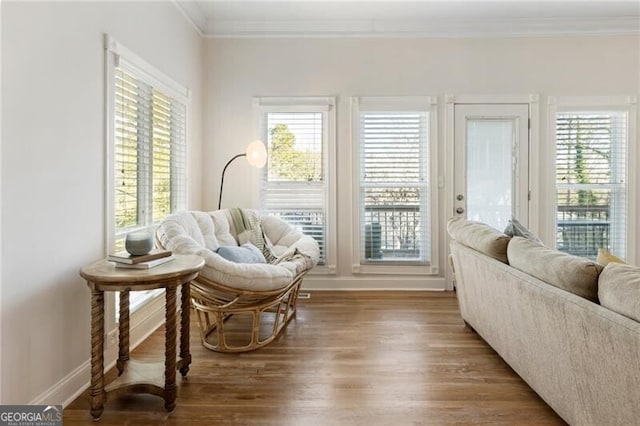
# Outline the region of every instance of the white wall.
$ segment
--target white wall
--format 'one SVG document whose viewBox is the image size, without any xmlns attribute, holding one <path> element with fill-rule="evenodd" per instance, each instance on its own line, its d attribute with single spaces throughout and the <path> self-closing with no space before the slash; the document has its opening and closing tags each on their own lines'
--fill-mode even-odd
<svg viewBox="0 0 640 426">
<path fill-rule="evenodd" d="M 192 208 L 201 208 L 201 142 L 203 41 L 172 2 L 41 2 L 2 2 L 2 138 L 1 167 L 2 223 L 1 292 L 2 404 L 29 403 L 66 379 L 90 358 L 90 292 L 78 273 L 80 267 L 105 256 L 104 60 L 103 33 L 107 33 L 172 78 L 192 90 L 190 195 Z M 63 403 L 58 400 L 46 403 Z"/>
<path fill-rule="evenodd" d="M 610 37 L 570 37 L 475 39 L 311 39 L 210 39 L 205 42 L 205 115 L 204 130 L 208 142 L 204 147 L 204 206 L 213 210 L 217 197 L 221 168 L 232 155 L 242 151 L 251 137 L 251 97 L 256 96 L 338 96 L 337 140 L 338 174 L 338 275 L 333 278 L 307 278 L 306 285 L 321 288 L 346 286 L 359 287 L 376 287 L 388 285 L 383 278 L 351 275 L 351 147 L 349 117 L 349 97 L 355 95 L 438 95 L 440 100 L 439 129 L 439 174 L 444 176 L 444 94 L 540 94 L 540 154 L 546 156 L 546 104 L 548 95 L 613 95 L 638 93 L 639 57 L 639 38 L 632 36 Z M 229 169 L 225 181 L 225 205 L 251 205 L 251 182 L 243 178 L 250 170 L 244 162 Z M 538 185 L 543 185 L 550 171 L 548 163 L 543 162 L 539 171 L 533 171 Z M 444 198 L 453 195 L 440 193 L 440 214 L 443 236 L 445 220 L 452 215 L 442 209 Z M 444 239 L 441 235 L 440 271 L 445 271 Z M 428 282 L 423 278 L 412 278 L 417 284 Z M 411 283 L 405 281 L 397 285 L 409 288 Z M 541 210 L 547 208 L 546 203 L 541 203 Z M 541 227 L 550 225 L 542 220 Z"/>
</svg>

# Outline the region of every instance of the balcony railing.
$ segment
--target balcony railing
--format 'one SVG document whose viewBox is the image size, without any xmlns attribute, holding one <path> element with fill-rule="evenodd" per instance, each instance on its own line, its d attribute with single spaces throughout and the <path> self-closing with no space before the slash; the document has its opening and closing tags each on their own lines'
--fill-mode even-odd
<svg viewBox="0 0 640 426">
<path fill-rule="evenodd" d="M 283 220 L 304 234 L 310 236 L 315 239 L 319 246 L 320 254 L 319 265 L 325 264 L 326 257 L 326 249 L 325 220 L 323 211 L 302 210 L 290 210 L 288 211 L 270 211 L 269 213 Z"/>
<path fill-rule="evenodd" d="M 558 250 L 575 255 L 595 259 L 599 248 L 608 248 L 610 243 L 610 224 L 609 217 L 610 205 L 590 205 L 588 206 L 558 206 L 557 213 L 557 228 L 556 243 Z"/>
<path fill-rule="evenodd" d="M 610 206 L 608 205 L 589 205 L 585 206 L 563 205 L 558 205 L 557 210 L 557 220 L 560 222 L 574 220 L 585 220 L 608 221 L 609 216 Z"/>
<path fill-rule="evenodd" d="M 595 259 L 599 248 L 607 248 L 609 245 L 609 233 L 610 223 L 601 221 L 559 221 L 557 224 L 557 236 L 556 240 L 558 250 L 578 256 Z"/>
<path fill-rule="evenodd" d="M 370 260 L 419 258 L 421 249 L 420 231 L 421 218 L 420 207 L 413 205 L 397 205 L 391 206 L 383 205 L 365 206 L 365 259 Z"/>
<path fill-rule="evenodd" d="M 365 224 L 364 255 L 367 260 L 385 260 L 419 258 L 421 249 L 421 214 L 419 206 L 411 205 L 390 206 L 380 205 L 365 207 Z M 556 242 L 558 250 L 571 254 L 596 259 L 598 248 L 609 248 L 610 236 L 609 205 L 601 206 L 558 206 Z M 323 258 L 325 245 L 324 231 L 324 214 L 317 212 L 283 212 L 278 215 L 298 228 L 303 232 L 314 237 L 319 242 Z"/>
</svg>

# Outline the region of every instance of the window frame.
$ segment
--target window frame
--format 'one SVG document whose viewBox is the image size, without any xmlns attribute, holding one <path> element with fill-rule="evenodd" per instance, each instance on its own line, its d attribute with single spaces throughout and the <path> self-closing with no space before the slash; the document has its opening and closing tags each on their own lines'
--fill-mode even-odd
<svg viewBox="0 0 640 426">
<path fill-rule="evenodd" d="M 105 203 L 106 210 L 105 221 L 105 255 L 115 251 L 117 239 L 131 231 L 155 228 L 152 211 L 147 212 L 144 225 L 138 226 L 118 231 L 115 222 L 115 139 L 116 135 L 115 126 L 115 82 L 116 68 L 121 67 L 129 72 L 135 73 L 135 77 L 184 105 L 185 111 L 184 138 L 185 142 L 184 163 L 184 175 L 182 179 L 184 200 L 176 209 L 185 208 L 189 203 L 189 172 L 190 168 L 189 129 L 191 106 L 191 94 L 189 90 L 173 80 L 149 63 L 121 44 L 108 34 L 104 34 L 105 64 Z M 131 301 L 130 308 L 131 313 L 143 308 L 161 295 L 162 291 L 141 292 L 139 297 Z M 108 330 L 115 325 L 117 316 L 116 307 L 116 298 L 113 293 L 109 293 L 106 298 L 106 316 L 107 320 L 106 329 Z M 148 204 L 152 205 L 151 194 L 144 194 L 142 198 L 150 199 Z M 173 183 L 170 190 L 174 191 Z"/>
<path fill-rule="evenodd" d="M 324 97 L 254 97 L 252 101 L 253 105 L 253 138 L 263 141 L 267 147 L 266 118 L 267 113 L 276 113 L 317 112 L 323 114 L 323 151 L 326 150 L 326 170 L 324 174 L 326 193 L 324 205 L 325 215 L 325 263 L 312 269 L 309 273 L 313 275 L 334 275 L 337 271 L 336 263 L 337 259 L 336 180 L 336 98 L 329 96 Z M 263 169 L 254 174 L 254 182 L 253 205 L 262 210 L 261 199 L 263 173 L 267 172 Z"/>
<path fill-rule="evenodd" d="M 553 165 L 548 182 L 550 189 L 549 210 L 547 234 L 556 246 L 557 214 L 558 205 L 557 200 L 556 170 L 557 152 L 557 117 L 559 113 L 576 112 L 586 112 L 584 113 L 615 111 L 627 112 L 627 137 L 625 149 L 626 157 L 623 161 L 625 170 L 624 189 L 624 217 L 625 251 L 624 256 L 627 262 L 635 264 L 637 259 L 636 238 L 636 225 L 634 219 L 636 212 L 636 198 L 635 194 L 638 188 L 637 175 L 635 167 L 631 167 L 636 158 L 637 152 L 636 148 L 637 96 L 551 96 L 548 100 L 548 139 L 550 144 L 549 155 L 549 164 Z M 611 190 L 614 191 L 614 184 L 611 184 Z"/>
<path fill-rule="evenodd" d="M 352 155 L 352 180 L 353 184 L 352 205 L 352 273 L 359 274 L 431 275 L 439 275 L 439 254 L 440 246 L 439 242 L 438 193 L 438 100 L 437 96 L 353 96 L 351 100 L 351 133 Z M 426 227 L 430 233 L 429 250 L 429 259 L 428 263 L 405 262 L 396 260 L 369 262 L 364 262 L 361 258 L 361 226 L 360 193 L 362 189 L 360 179 L 361 174 L 360 151 L 360 112 L 365 111 L 418 111 L 427 113 L 428 131 L 427 149 L 428 153 L 427 175 L 430 181 L 427 186 L 428 196 L 429 222 Z"/>
</svg>

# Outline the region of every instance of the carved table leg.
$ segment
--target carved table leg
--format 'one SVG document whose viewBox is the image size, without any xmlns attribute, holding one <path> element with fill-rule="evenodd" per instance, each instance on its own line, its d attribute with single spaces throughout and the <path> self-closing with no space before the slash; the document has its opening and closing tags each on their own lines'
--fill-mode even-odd
<svg viewBox="0 0 640 426">
<path fill-rule="evenodd" d="M 190 340 L 190 283 L 187 282 L 181 285 L 181 317 L 180 340 L 180 372 L 183 377 L 187 375 L 191 361 L 190 346 L 189 348 Z"/>
<path fill-rule="evenodd" d="M 116 365 L 120 376 L 123 372 L 126 363 L 129 359 L 129 335 L 130 331 L 129 294 L 129 290 L 120 292 L 119 299 L 119 356 Z"/>
<path fill-rule="evenodd" d="M 102 291 L 92 290 L 91 321 L 91 414 L 94 420 L 99 420 L 104 408 L 104 325 L 104 295 Z"/>
<path fill-rule="evenodd" d="M 176 380 L 176 337 L 177 332 L 176 327 L 176 287 L 166 287 L 166 294 L 165 331 L 165 383 L 164 390 L 165 408 L 168 412 L 172 412 L 175 408 L 175 402 L 177 393 Z"/>
</svg>

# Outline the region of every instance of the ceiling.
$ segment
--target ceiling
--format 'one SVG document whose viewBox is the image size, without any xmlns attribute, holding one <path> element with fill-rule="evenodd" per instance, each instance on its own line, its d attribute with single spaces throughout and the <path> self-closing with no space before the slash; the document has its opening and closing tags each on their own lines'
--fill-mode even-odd
<svg viewBox="0 0 640 426">
<path fill-rule="evenodd" d="M 531 1 L 521 0 L 499 1 L 415 0 L 411 1 L 297 0 L 263 1 L 231 0 L 173 0 L 204 37 L 284 37 L 290 36 L 349 37 L 461 37 L 526 36 L 605 34 L 640 34 L 640 0 L 617 1 L 561 0 Z"/>
</svg>

